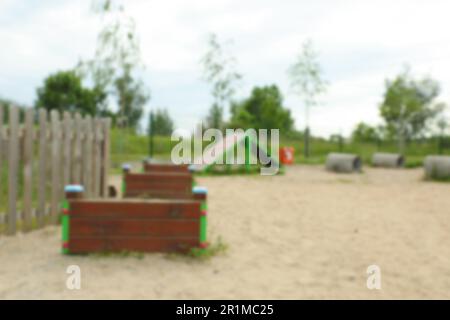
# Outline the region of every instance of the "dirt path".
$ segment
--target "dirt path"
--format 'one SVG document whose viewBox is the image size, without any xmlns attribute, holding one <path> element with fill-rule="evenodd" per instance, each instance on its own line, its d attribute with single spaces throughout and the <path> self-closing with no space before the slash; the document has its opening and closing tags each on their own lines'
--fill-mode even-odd
<svg viewBox="0 0 450 320">
<path fill-rule="evenodd" d="M 53 227 L 14 237 L 0 237 L 0 298 L 128 298 L 147 299 L 209 298 L 242 299 L 277 298 L 450 298 L 450 184 L 422 182 L 422 170 L 404 170 L 398 171 L 366 169 L 362 175 L 338 175 L 325 172 L 321 167 L 296 167 L 289 168 L 285 176 L 270 177 L 252 176 L 214 177 L 197 179 L 209 188 L 209 233 L 211 241 L 221 236 L 229 248 L 226 253 L 205 262 L 182 258 L 173 258 L 160 254 L 146 255 L 142 258 L 132 257 L 106 257 L 96 256 L 82 257 L 64 256 L 60 254 L 60 229 Z M 70 291 L 65 286 L 67 265 L 80 265 L 82 274 L 82 290 Z M 367 290 L 366 285 L 366 268 L 373 264 L 380 266 L 382 274 L 382 290 Z"/>
</svg>

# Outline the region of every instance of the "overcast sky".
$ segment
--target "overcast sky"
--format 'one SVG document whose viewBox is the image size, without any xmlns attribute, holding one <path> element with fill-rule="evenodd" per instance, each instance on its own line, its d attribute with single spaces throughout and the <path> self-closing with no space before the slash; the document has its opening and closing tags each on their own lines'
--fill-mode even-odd
<svg viewBox="0 0 450 320">
<path fill-rule="evenodd" d="M 190 130 L 198 120 L 204 118 L 211 103 L 209 88 L 201 79 L 200 59 L 206 48 L 207 35 L 213 31 L 221 39 L 234 41 L 230 49 L 238 60 L 238 68 L 244 77 L 237 94 L 240 98 L 247 96 L 254 85 L 278 84 L 285 97 L 285 105 L 293 112 L 298 129 L 303 127 L 303 108 L 300 100 L 290 92 L 286 72 L 304 40 L 310 37 L 319 53 L 325 77 L 331 85 L 320 106 L 311 111 L 311 125 L 313 133 L 325 136 L 341 131 L 347 135 L 358 121 L 364 121 L 374 124 L 379 124 L 378 108 L 384 88 L 384 79 L 394 77 L 408 63 L 416 76 L 430 75 L 442 84 L 441 100 L 450 104 L 450 0 L 345 1 L 255 0 L 127 0 L 126 11 L 135 18 L 141 41 L 143 59 L 147 67 L 144 76 L 153 97 L 145 108 L 167 107 L 179 128 Z M 34 103 L 36 89 L 49 73 L 74 67 L 79 58 L 92 58 L 100 25 L 99 19 L 90 12 L 91 0 L 64 1 L 58 0 L 0 0 L 0 96 L 28 104 Z"/>
</svg>

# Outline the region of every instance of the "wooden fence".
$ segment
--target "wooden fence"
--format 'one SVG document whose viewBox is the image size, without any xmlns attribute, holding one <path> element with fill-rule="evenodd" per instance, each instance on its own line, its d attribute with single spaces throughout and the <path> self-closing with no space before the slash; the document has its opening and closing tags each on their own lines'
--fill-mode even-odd
<svg viewBox="0 0 450 320">
<path fill-rule="evenodd" d="M 64 195 L 64 185 L 71 184 L 82 184 L 85 188 L 85 194 L 90 197 L 103 197 L 107 195 L 110 143 L 109 139 L 110 119 L 100 119 L 87 116 L 83 118 L 78 114 L 73 115 L 67 112 L 62 115 L 56 110 L 49 112 L 43 109 L 30 109 L 20 110 L 16 107 L 12 106 L 7 109 L 0 105 L 0 197 L 0 225 L 9 234 L 15 234 L 17 230 L 28 231 L 34 228 L 38 228 L 50 223 L 58 223 L 60 211 L 59 206 Z"/>
</svg>

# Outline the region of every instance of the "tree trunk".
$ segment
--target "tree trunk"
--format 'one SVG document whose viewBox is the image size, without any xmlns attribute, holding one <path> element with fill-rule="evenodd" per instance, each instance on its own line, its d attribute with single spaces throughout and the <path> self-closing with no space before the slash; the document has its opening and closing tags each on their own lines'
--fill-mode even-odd
<svg viewBox="0 0 450 320">
<path fill-rule="evenodd" d="M 304 133 L 304 156 L 305 158 L 309 158 L 310 153 L 309 144 L 309 127 L 306 127 Z"/>
</svg>

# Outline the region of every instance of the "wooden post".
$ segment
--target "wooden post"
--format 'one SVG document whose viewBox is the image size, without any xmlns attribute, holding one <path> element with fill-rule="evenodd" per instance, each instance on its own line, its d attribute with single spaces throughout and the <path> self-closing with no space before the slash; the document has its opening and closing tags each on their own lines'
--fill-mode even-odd
<svg viewBox="0 0 450 320">
<path fill-rule="evenodd" d="M 149 126 L 148 130 L 149 136 L 149 157 L 150 159 L 153 158 L 154 148 L 154 127 L 153 129 L 154 121 L 154 116 L 152 111 L 150 111 L 149 120 Z"/>
<path fill-rule="evenodd" d="M 131 171 L 131 165 L 129 164 L 123 164 L 122 167 L 122 182 L 121 189 L 122 197 L 125 197 L 126 189 L 126 177 Z"/>
<path fill-rule="evenodd" d="M 17 196 L 18 178 L 17 180 L 18 173 L 19 151 L 19 139 L 18 135 L 19 123 L 19 109 L 15 106 L 11 106 L 9 110 L 9 161 L 8 165 L 9 169 L 8 180 L 8 228 L 7 232 L 10 236 L 16 233 L 17 209 Z"/>
<path fill-rule="evenodd" d="M 251 156 L 251 151 L 250 136 L 246 135 L 244 139 L 245 139 L 245 168 L 247 172 L 250 172 L 251 168 L 250 164 L 251 160 L 250 158 Z"/>
<path fill-rule="evenodd" d="M 108 118 L 103 120 L 103 139 L 102 162 L 102 193 L 103 197 L 107 197 L 108 195 L 109 172 L 110 166 L 110 134 L 111 120 L 112 119 Z"/>
<path fill-rule="evenodd" d="M 201 202 L 201 207 L 200 226 L 200 230 L 199 237 L 200 247 L 204 249 L 208 246 L 207 239 L 207 190 L 205 187 L 201 187 L 197 186 L 192 189 L 193 195 L 194 195 L 194 199 L 202 201 Z"/>
<path fill-rule="evenodd" d="M 85 139 L 84 143 L 83 162 L 83 171 L 82 169 L 83 177 L 83 184 L 85 187 L 85 191 L 86 197 L 90 197 L 92 193 L 92 187 L 91 185 L 92 177 L 92 122 L 90 116 L 86 116 L 84 120 L 84 133 Z"/>
<path fill-rule="evenodd" d="M 73 122 L 71 116 L 69 112 L 64 112 L 64 131 L 63 129 L 64 137 L 64 160 L 63 169 L 64 179 L 63 181 L 64 185 L 68 185 L 71 183 L 72 155 L 72 143 L 71 145 L 72 137 L 72 130 Z"/>
<path fill-rule="evenodd" d="M 52 146 L 51 152 L 52 160 L 52 166 L 51 170 L 52 174 L 51 204 L 51 222 L 56 224 L 58 221 L 59 211 L 58 209 L 61 190 L 60 189 L 60 151 L 61 153 L 60 144 L 60 131 L 59 114 L 57 110 L 52 110 L 51 113 Z"/>
<path fill-rule="evenodd" d="M 3 177 L 3 160 L 5 153 L 3 141 L 3 127 L 4 117 L 3 113 L 4 107 L 3 105 L 0 105 L 0 195 L 2 195 L 2 190 L 3 186 L 1 185 L 5 182 L 2 181 Z"/>
<path fill-rule="evenodd" d="M 69 212 L 70 208 L 69 201 L 71 199 L 81 199 L 83 196 L 83 187 L 79 185 L 68 185 L 64 187 L 65 195 L 65 200 L 63 201 L 62 208 L 63 209 L 62 216 L 62 252 L 66 254 L 70 253 L 69 250 L 70 250 L 69 245 L 70 237 L 69 239 L 70 233 L 70 217 Z"/>
<path fill-rule="evenodd" d="M 24 219 L 23 231 L 27 231 L 31 230 L 32 224 L 32 205 L 33 183 L 32 175 L 33 167 L 33 142 L 34 138 L 33 134 L 34 126 L 34 109 L 27 109 L 25 115 L 25 121 L 24 144 L 24 165 L 23 169 L 24 179 L 24 198 L 23 221 Z"/>
<path fill-rule="evenodd" d="M 38 189 L 38 206 L 36 214 L 37 222 L 37 227 L 42 227 L 44 223 L 44 217 L 46 213 L 46 195 L 47 161 L 47 111 L 42 108 L 39 111 L 39 166 Z"/>
<path fill-rule="evenodd" d="M 82 147 L 83 125 L 83 121 L 79 113 L 75 114 L 74 133 L 73 131 L 74 139 L 74 149 L 73 172 L 73 183 L 80 184 L 83 178 L 81 175 L 82 169 Z"/>
<path fill-rule="evenodd" d="M 101 190 L 101 181 L 102 177 L 101 170 L 102 146 L 103 132 L 102 128 L 103 122 L 99 119 L 95 119 L 94 124 L 94 142 L 93 144 L 94 148 L 93 152 L 94 156 L 93 159 L 94 163 L 94 171 L 93 178 L 94 176 L 93 187 L 93 195 L 96 197 L 100 197 L 102 193 Z"/>
</svg>

